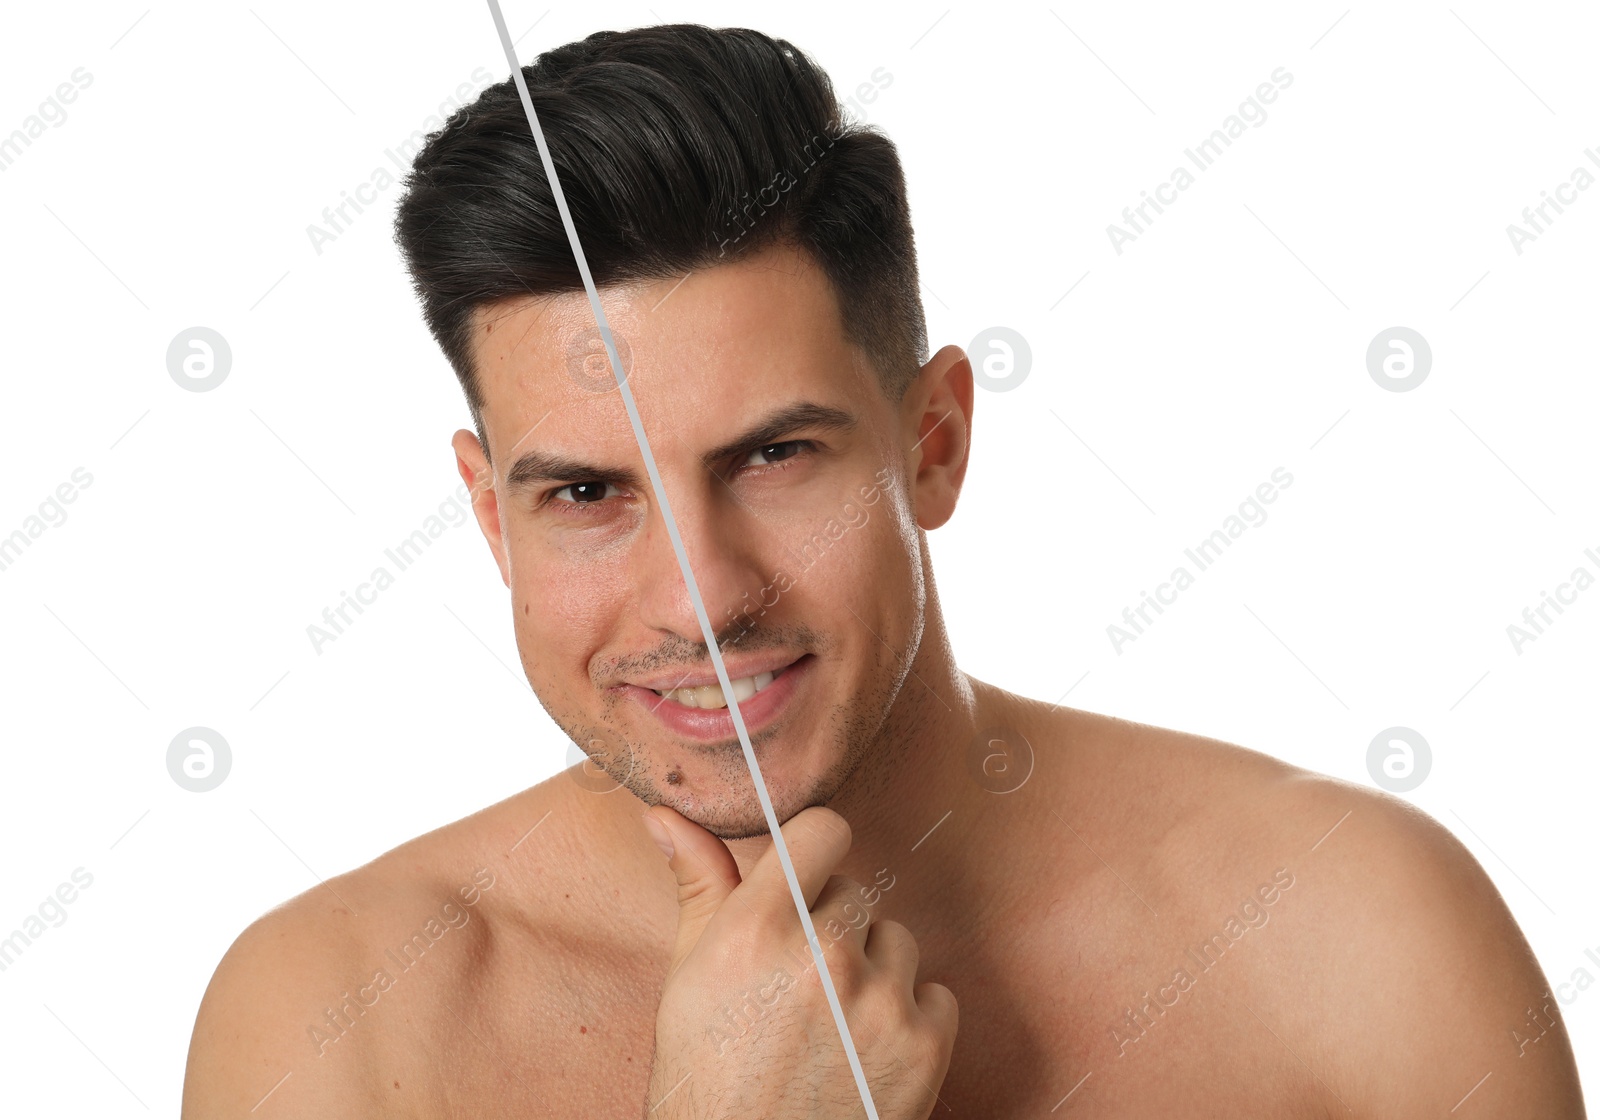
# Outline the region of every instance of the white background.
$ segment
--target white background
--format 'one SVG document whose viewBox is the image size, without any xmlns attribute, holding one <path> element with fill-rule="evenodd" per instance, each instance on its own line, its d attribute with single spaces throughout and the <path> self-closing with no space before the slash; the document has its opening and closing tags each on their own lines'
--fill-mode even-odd
<svg viewBox="0 0 1600 1120">
<path fill-rule="evenodd" d="M 1432 771 L 1407 797 L 1460 836 L 1499 886 L 1554 984 L 1599 955 L 1594 704 L 1600 588 L 1590 590 L 1519 654 L 1505 629 L 1600 547 L 1595 481 L 1597 187 L 1516 254 L 1505 228 L 1600 150 L 1594 71 L 1600 24 L 1584 6 L 1112 6 L 915 8 L 593 4 L 557 9 L 511 1 L 505 13 L 522 59 L 601 28 L 669 21 L 754 25 L 808 50 L 846 91 L 885 67 L 893 81 L 865 111 L 899 144 L 910 187 L 933 348 L 1006 324 L 1028 338 L 1034 363 L 1019 389 L 978 394 L 974 457 L 961 509 L 932 539 L 937 574 L 961 667 L 1025 695 L 1234 741 L 1324 773 L 1368 784 L 1367 745 L 1385 727 L 1413 727 L 1432 747 Z M 189 1032 L 204 983 L 235 934 L 276 902 L 558 771 L 568 746 L 518 673 L 506 594 L 475 525 L 449 531 L 335 642 L 315 652 L 305 630 L 445 500 L 457 483 L 448 438 L 469 419 L 454 378 L 423 325 L 390 237 L 395 186 L 318 255 L 305 233 L 481 66 L 500 81 L 506 62 L 484 5 L 260 3 L 14 5 L 0 37 L 0 136 L 83 66 L 93 82 L 0 176 L 4 229 L 0 535 L 11 533 L 80 466 L 94 481 L 0 578 L 6 726 L 0 799 L 0 935 L 16 927 L 79 866 L 94 882 L 0 977 L 5 1113 L 176 1114 Z M 1281 465 L 1295 482 L 1146 634 L 1117 654 L 1105 631 Z M 1119 256 L 1105 232 L 1279 66 L 1294 76 L 1276 104 Z M 1409 393 L 1380 389 L 1365 369 L 1368 342 L 1395 324 L 1422 332 L 1434 353 L 1430 377 Z M 234 365 L 219 389 L 195 394 L 173 383 L 164 357 L 175 334 L 199 324 L 227 337 Z M 196 724 L 226 737 L 233 770 L 213 792 L 188 793 L 167 775 L 168 742 Z M 1571 989 L 1563 1010 L 1589 1088 L 1600 1085 L 1600 992 Z M 1418 1030 L 1449 1030 L 1418 1006 Z"/>
</svg>

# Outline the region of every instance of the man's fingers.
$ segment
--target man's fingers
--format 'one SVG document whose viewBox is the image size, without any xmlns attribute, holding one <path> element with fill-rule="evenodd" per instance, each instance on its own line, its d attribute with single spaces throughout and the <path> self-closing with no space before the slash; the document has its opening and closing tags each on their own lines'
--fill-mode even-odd
<svg viewBox="0 0 1600 1120">
<path fill-rule="evenodd" d="M 782 825 L 781 830 L 807 909 L 813 908 L 833 870 L 848 852 L 851 842 L 851 828 L 842 816 L 826 807 L 814 806 L 802 810 Z M 798 923 L 793 899 L 774 844 L 761 855 L 745 881 L 741 893 L 754 911 L 776 917 L 786 913 Z"/>
<path fill-rule="evenodd" d="M 852 946 L 857 951 L 864 949 L 872 922 L 870 910 L 863 904 L 861 897 L 861 884 L 844 876 L 833 875 L 828 879 L 811 910 L 814 925 L 820 942 L 825 949 L 836 944 Z"/>
<path fill-rule="evenodd" d="M 866 959 L 894 981 L 898 989 L 904 992 L 908 999 L 912 997 L 920 954 L 915 938 L 904 924 L 890 920 L 885 920 L 872 923 L 864 948 Z"/>
<path fill-rule="evenodd" d="M 740 882 L 740 874 L 732 853 L 719 838 L 666 806 L 657 805 L 645 812 L 646 827 L 665 854 L 668 846 L 672 849 L 667 860 L 678 882 L 679 922 L 671 966 L 673 972 L 698 941 L 706 926 Z M 666 836 L 657 833 L 659 827 Z"/>
<path fill-rule="evenodd" d="M 944 985 L 932 982 L 926 982 L 916 986 L 913 993 L 917 1007 L 940 1036 L 953 1044 L 958 1024 L 958 1007 L 954 994 Z M 948 1046 L 945 1054 L 948 1061 Z"/>
</svg>

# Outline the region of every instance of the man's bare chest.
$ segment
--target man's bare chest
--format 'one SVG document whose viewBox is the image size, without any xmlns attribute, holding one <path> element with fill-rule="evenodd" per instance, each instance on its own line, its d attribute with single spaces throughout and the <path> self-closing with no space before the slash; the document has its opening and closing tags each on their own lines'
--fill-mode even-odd
<svg viewBox="0 0 1600 1120">
<path fill-rule="evenodd" d="M 1110 1118 L 1148 1116 L 1159 1110 L 1193 1116 L 1267 1116 L 1313 1120 L 1342 1112 L 1335 1093 L 1272 1030 L 1270 1009 L 1253 1004 L 1249 988 L 1214 975 L 1180 993 L 1174 988 L 1127 991 L 1134 970 L 1085 970 L 1074 976 L 1019 943 L 1011 975 L 955 980 L 962 1024 L 934 1116 L 988 1118 L 1082 1115 Z M 614 958 L 603 966 L 568 962 L 555 984 L 526 968 L 478 978 L 476 1002 L 441 993 L 425 1047 L 390 1049 L 382 1084 L 407 1076 L 406 1104 L 419 1116 L 526 1117 L 530 1115 L 636 1116 L 656 1102 L 647 1100 L 660 976 L 654 967 L 627 968 Z"/>
</svg>

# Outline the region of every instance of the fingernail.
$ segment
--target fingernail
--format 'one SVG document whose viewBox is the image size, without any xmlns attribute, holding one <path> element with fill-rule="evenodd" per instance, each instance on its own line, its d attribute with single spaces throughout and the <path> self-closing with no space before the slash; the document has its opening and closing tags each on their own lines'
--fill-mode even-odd
<svg viewBox="0 0 1600 1120">
<path fill-rule="evenodd" d="M 675 846 L 669 830 L 655 817 L 647 813 L 642 816 L 645 827 L 658 847 L 669 861 L 675 853 Z"/>
</svg>

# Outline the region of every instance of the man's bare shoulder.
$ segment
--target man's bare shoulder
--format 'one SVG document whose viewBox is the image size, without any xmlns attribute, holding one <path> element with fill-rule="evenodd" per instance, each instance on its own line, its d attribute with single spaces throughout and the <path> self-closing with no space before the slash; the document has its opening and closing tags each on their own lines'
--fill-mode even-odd
<svg viewBox="0 0 1600 1120">
<path fill-rule="evenodd" d="M 1207 737 L 1094 716 L 1080 719 L 1079 728 L 1096 727 L 1107 778 L 1138 804 L 1129 819 L 1149 852 L 1152 896 L 1164 891 L 1202 919 L 1198 954 L 1184 958 L 1196 981 L 1215 964 L 1229 998 L 1258 1020 L 1263 1043 L 1304 1064 L 1337 1105 L 1379 1114 L 1448 1113 L 1471 1093 L 1500 1116 L 1581 1117 L 1583 1113 L 1572 1051 L 1543 973 L 1501 895 L 1470 850 L 1438 820 L 1400 797 L 1293 765 L 1254 750 Z"/>
<path fill-rule="evenodd" d="M 1029 702 L 1022 719 L 1028 731 L 1071 761 L 1058 771 L 1050 791 L 1078 809 L 1088 825 L 1135 859 L 1150 859 L 1152 873 L 1204 874 L 1206 868 L 1228 865 L 1273 841 L 1286 804 L 1341 783 L 1265 753 L 1211 737 L 1085 711 Z M 1187 868 L 1178 853 L 1195 851 L 1197 860 Z"/>
<path fill-rule="evenodd" d="M 269 1094 L 293 1096 L 295 1111 L 339 1103 L 341 1114 L 426 1114 L 436 1106 L 431 1087 L 394 1076 L 396 1070 L 417 1068 L 417 1053 L 449 1054 L 476 1031 L 492 1036 L 495 1001 L 480 999 L 486 986 L 514 983 L 536 1000 L 562 982 L 562 968 L 621 947 L 627 931 L 594 930 L 594 904 L 611 891 L 600 849 L 612 841 L 594 795 L 563 773 L 546 782 L 399 846 L 274 908 L 243 930 L 220 962 L 201 1003 L 190 1048 L 183 1115 L 247 1114 Z M 568 1001 L 555 998 L 539 1004 L 558 1018 Z M 521 1025 L 536 1037 L 539 1019 Z"/>
<path fill-rule="evenodd" d="M 1293 779 L 1274 800 L 1284 811 L 1277 843 L 1300 870 L 1283 952 L 1269 966 L 1279 979 L 1274 1005 L 1283 1027 L 1318 1045 L 1330 1064 L 1326 1081 L 1357 1113 L 1412 1114 L 1452 1112 L 1469 1098 L 1498 1116 L 1571 1119 L 1583 1116 L 1575 1059 L 1544 974 L 1505 900 L 1473 853 L 1448 828 L 1418 807 L 1392 794 L 1321 775 L 1309 774 Z M 1294 978 L 1291 996 L 1280 983 L 1283 976 Z"/>
</svg>

